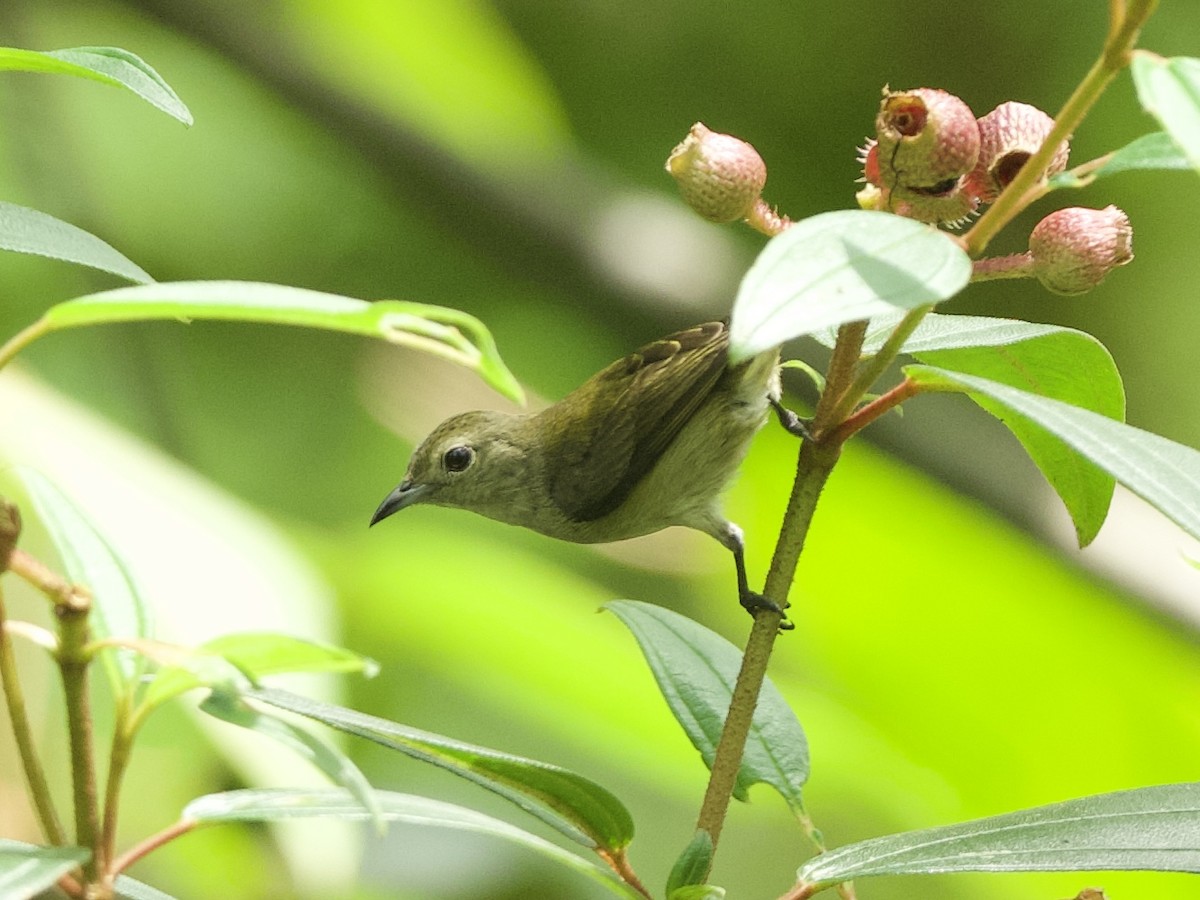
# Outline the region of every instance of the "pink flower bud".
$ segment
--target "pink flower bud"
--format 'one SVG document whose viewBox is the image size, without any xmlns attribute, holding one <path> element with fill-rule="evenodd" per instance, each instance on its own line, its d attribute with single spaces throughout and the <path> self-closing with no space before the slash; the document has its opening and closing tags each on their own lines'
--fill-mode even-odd
<svg viewBox="0 0 1200 900">
<path fill-rule="evenodd" d="M 991 202 L 1015 177 L 1027 160 L 1039 149 L 1054 125 L 1054 119 L 1032 105 L 1016 102 L 1005 102 L 978 120 L 981 141 L 978 162 L 968 178 L 968 188 L 984 202 Z M 1048 177 L 1065 170 L 1069 153 L 1069 143 L 1065 140 L 1060 143 L 1046 173 Z"/>
<path fill-rule="evenodd" d="M 1132 260 L 1132 228 L 1126 213 L 1112 205 L 1100 210 L 1076 207 L 1061 209 L 1048 215 L 1037 224 L 1030 235 L 1029 250 L 1033 260 L 1033 272 L 1046 288 L 1056 293 L 1068 295 L 1084 293 L 1099 284 L 1113 268 L 1126 264 Z"/>
<path fill-rule="evenodd" d="M 697 122 L 687 136 L 671 153 L 666 164 L 667 171 L 676 179 L 683 199 L 703 218 L 720 223 L 733 222 L 746 217 L 760 197 L 766 180 L 766 165 L 752 145 L 733 136 L 714 132 Z"/>
<path fill-rule="evenodd" d="M 950 191 L 959 177 L 971 171 L 977 163 L 980 143 L 979 130 L 974 115 L 966 104 L 955 96 L 938 89 L 922 88 L 904 92 L 885 91 L 876 120 L 877 158 L 882 185 L 892 190 L 907 189 L 939 194 Z"/>
</svg>

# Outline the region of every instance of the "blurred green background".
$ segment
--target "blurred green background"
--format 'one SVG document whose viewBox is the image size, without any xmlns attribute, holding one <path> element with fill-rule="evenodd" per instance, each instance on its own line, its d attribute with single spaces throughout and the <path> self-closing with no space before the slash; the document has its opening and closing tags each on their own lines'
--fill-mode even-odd
<svg viewBox="0 0 1200 900">
<path fill-rule="evenodd" d="M 725 312 L 761 237 L 700 222 L 681 206 L 662 164 L 694 120 L 752 141 L 770 167 L 766 197 L 793 218 L 853 205 L 855 147 L 871 129 L 880 87 L 943 86 L 983 113 L 1008 98 L 1055 110 L 1091 62 L 1105 34 L 1105 4 L 817 3 L 476 0 L 86 0 L 7 0 L 0 8 L 0 44 L 37 49 L 116 44 L 146 58 L 190 105 L 197 123 L 188 130 L 122 91 L 72 79 L 0 74 L 0 199 L 40 209 L 98 234 L 161 280 L 234 278 L 278 282 L 371 299 L 393 297 L 464 308 L 489 324 L 509 365 L 535 394 L 556 399 L 611 359 L 660 334 Z M 423 728 L 569 766 L 607 785 L 631 807 L 638 825 L 632 863 L 656 889 L 691 834 L 706 772 L 670 718 L 628 634 L 597 606 L 627 596 L 684 611 L 740 644 L 749 624 L 734 602 L 727 553 L 703 537 L 672 534 L 615 548 L 573 547 L 448 510 L 417 509 L 368 532 L 369 514 L 400 477 L 413 442 L 446 414 L 501 402 L 472 376 L 417 354 L 342 336 L 256 326 L 158 323 L 81 330 L 40 341 L 0 378 L 0 456 L 69 473 L 153 591 L 166 634 L 181 642 L 254 625 L 336 640 L 383 663 L 377 679 L 329 686 L 349 705 Z M 921 398 L 848 451 L 825 496 L 793 596 L 797 629 L 780 642 L 772 673 L 807 727 L 814 760 L 808 807 L 831 845 L 1094 793 L 1199 777 L 1200 575 L 1183 562 L 1190 545 L 1149 515 L 1087 559 L 1052 538 L 1070 527 L 1013 440 L 966 399 Z M 944 310 L 1018 317 L 1082 327 L 1108 344 L 1126 379 L 1131 423 L 1200 446 L 1194 341 L 1200 321 L 1195 275 L 1195 175 L 1134 173 L 1070 197 L 1050 197 L 1012 227 L 992 249 L 1020 250 L 1030 227 L 1055 204 L 1120 205 L 1134 221 L 1136 261 L 1089 295 L 1064 300 L 1027 283 L 979 285 Z M 475 837 L 394 827 L 386 839 L 323 824 L 299 829 L 216 828 L 183 838 L 132 873 L 180 897 L 592 897 L 597 891 L 525 851 Z M 287 770 L 258 743 L 232 746 L 177 708 L 153 719 L 134 760 L 125 810 L 125 843 L 171 822 L 188 798 Z M 862 900 L 1070 897 L 1096 883 L 1114 899 L 1200 897 L 1200 883 L 1177 875 L 1097 874 L 885 879 L 860 884 Z M 763 788 L 732 811 L 714 878 L 734 898 L 778 897 L 808 851 L 780 801 Z M 750 568 L 762 577 L 788 488 L 795 445 L 777 429 L 763 431 L 728 504 L 748 535 Z M 0 326 L 7 337 L 57 301 L 117 284 L 102 274 L 9 253 L 0 259 Z M 350 747 L 376 784 L 464 803 L 539 830 L 498 799 L 368 745 Z M 1152 129 L 1123 75 L 1074 140 L 1073 161 L 1087 160 Z M 1165 1 L 1141 43 L 1165 55 L 1197 53 L 1200 4 Z M 8 736 L 0 738 L 0 834 L 35 840 Z M 1173 587 L 1152 585 L 1132 535 L 1152 534 Z M 29 678 L 54 742 L 57 695 L 42 673 Z M 792 351 L 817 364 L 823 353 L 803 343 Z"/>
</svg>

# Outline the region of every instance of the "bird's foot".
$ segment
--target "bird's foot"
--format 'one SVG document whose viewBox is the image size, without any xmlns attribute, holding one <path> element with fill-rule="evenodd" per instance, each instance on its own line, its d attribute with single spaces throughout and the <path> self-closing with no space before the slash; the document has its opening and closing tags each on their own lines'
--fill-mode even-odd
<svg viewBox="0 0 1200 900">
<path fill-rule="evenodd" d="M 760 611 L 768 611 L 779 615 L 781 619 L 778 627 L 780 631 L 789 631 L 794 629 L 794 623 L 788 620 L 784 608 L 780 606 L 774 601 L 759 593 L 751 591 L 747 591 L 742 593 L 739 599 L 741 606 L 755 618 Z"/>
<path fill-rule="evenodd" d="M 774 398 L 770 398 L 770 402 L 782 426 L 790 433 L 804 440 L 811 440 L 812 436 L 809 426 L 813 420 L 803 418 L 783 405 L 780 401 Z"/>
</svg>

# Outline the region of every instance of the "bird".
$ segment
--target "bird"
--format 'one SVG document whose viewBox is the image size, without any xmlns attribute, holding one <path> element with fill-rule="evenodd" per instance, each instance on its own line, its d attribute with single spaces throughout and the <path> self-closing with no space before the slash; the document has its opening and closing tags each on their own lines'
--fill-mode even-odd
<svg viewBox="0 0 1200 900">
<path fill-rule="evenodd" d="M 774 409 L 787 430 L 804 437 L 805 422 L 781 404 L 778 347 L 731 365 L 728 322 L 714 321 L 669 334 L 610 364 L 559 401 L 534 414 L 476 411 L 457 414 L 438 425 L 415 450 L 401 482 L 379 503 L 370 525 L 418 503 L 458 508 L 567 541 L 583 543 L 612 542 L 645 535 L 672 526 L 685 526 L 712 536 L 734 555 L 739 603 L 752 614 L 762 609 L 784 610 L 748 586 L 742 530 L 724 515 L 721 501 L 757 433 Z M 780 628 L 792 627 L 784 617 Z"/>
</svg>

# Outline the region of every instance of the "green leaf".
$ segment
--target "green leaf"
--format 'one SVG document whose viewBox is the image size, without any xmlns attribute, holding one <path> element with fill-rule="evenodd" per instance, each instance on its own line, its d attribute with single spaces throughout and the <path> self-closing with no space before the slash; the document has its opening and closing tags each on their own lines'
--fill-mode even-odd
<svg viewBox="0 0 1200 900">
<path fill-rule="evenodd" d="M 1094 796 L 968 822 L 868 840 L 823 853 L 799 868 L 799 879 L 810 883 L 830 884 L 866 876 L 978 871 L 997 872 L 1030 871 L 1134 870 L 1200 872 L 1200 782 L 1152 787 Z"/>
<path fill-rule="evenodd" d="M 10 840 L 0 839 L 0 897 L 33 897 L 53 887 L 59 878 L 90 859 L 92 853 L 83 847 L 41 847 Z"/>
<path fill-rule="evenodd" d="M 82 265 L 117 275 L 130 281 L 143 284 L 152 283 L 154 278 L 101 239 L 75 226 L 36 210 L 0 201 L 0 249 L 57 259 Z"/>
<path fill-rule="evenodd" d="M 1100 167 L 1085 175 L 1077 175 L 1072 169 L 1049 178 L 1048 185 L 1051 189 L 1066 188 L 1082 188 L 1097 180 L 1131 170 L 1171 170 L 1188 169 L 1192 167 L 1188 159 L 1171 136 L 1164 132 L 1156 132 L 1141 136 L 1122 148 L 1110 154 Z"/>
<path fill-rule="evenodd" d="M 30 495 L 36 514 L 54 542 L 70 580 L 90 589 L 93 603 L 89 618 L 94 638 L 147 638 L 154 632 L 151 614 L 125 564 L 90 521 L 52 482 L 38 471 L 19 465 L 13 469 Z M 140 656 L 124 648 L 106 648 L 100 655 L 116 695 L 132 687 L 145 667 Z"/>
<path fill-rule="evenodd" d="M 115 896 L 121 900 L 176 900 L 173 896 L 127 876 L 119 876 L 115 882 Z"/>
<path fill-rule="evenodd" d="M 187 107 L 154 69 L 136 55 L 116 47 L 79 47 L 55 51 L 42 52 L 11 48 L 0 48 L 0 70 L 9 70 L 65 74 L 85 78 L 128 89 L 159 109 L 187 125 L 192 125 L 193 117 Z"/>
<path fill-rule="evenodd" d="M 477 371 L 494 389 L 521 403 L 524 395 L 517 381 L 501 361 L 492 336 L 479 320 L 465 313 L 441 307 L 404 301 L 388 300 L 371 302 L 298 288 L 263 283 L 214 281 L 163 283 L 112 290 L 66 301 L 48 309 L 41 321 L 47 331 L 113 322 L 155 320 L 189 321 L 194 319 L 252 322 L 320 328 L 369 336 L 433 353 Z"/>
<path fill-rule="evenodd" d="M 1054 326 L 1035 326 L 1002 320 L 978 320 L 958 324 L 957 342 L 952 321 L 963 317 L 939 316 L 930 330 L 918 330 L 902 349 L 926 363 L 945 369 L 985 378 L 1088 409 L 1114 420 L 1124 420 L 1125 404 L 1123 384 L 1112 356 L 1098 340 L 1080 331 Z M 973 399 L 1007 424 L 1063 500 L 1073 520 L 1080 547 L 1092 542 L 1107 516 L 1115 485 L 1113 477 L 1084 458 L 1051 432 L 1020 417 L 1011 417 L 989 397 L 973 394 Z M 941 334 L 935 339 L 930 332 L 940 329 Z M 968 330 L 975 345 L 967 343 Z M 944 349 L 925 349 L 941 345 Z"/>
<path fill-rule="evenodd" d="M 151 709 L 184 692 L 200 686 L 244 688 L 266 676 L 284 673 L 361 673 L 367 677 L 377 675 L 378 665 L 374 660 L 333 645 L 270 632 L 245 632 L 219 636 L 195 648 L 163 647 L 165 656 L 152 647 L 145 648 L 145 654 L 165 665 L 152 679 L 142 702 Z"/>
<path fill-rule="evenodd" d="M 247 696 L 315 720 L 440 767 L 499 794 L 573 840 L 589 848 L 618 854 L 633 838 L 633 822 L 626 808 L 608 790 L 570 771 L 549 764 L 467 744 L 343 708 L 320 703 L 301 696 L 278 690 L 256 690 L 247 692 Z"/>
<path fill-rule="evenodd" d="M 345 788 L 372 817 L 378 829 L 383 830 L 382 810 L 374 790 L 358 767 L 339 748 L 327 741 L 274 715 L 262 712 L 246 704 L 237 693 L 215 690 L 200 705 L 201 711 L 232 724 L 257 732 L 286 746 L 311 763 L 335 784 Z"/>
<path fill-rule="evenodd" d="M 845 323 L 935 303 L 952 297 L 969 282 L 972 261 L 951 237 L 922 223 L 888 213 L 857 210 L 824 213 L 796 223 L 768 243 L 742 281 L 733 308 L 731 328 L 731 357 L 735 362 L 776 346 L 787 340 Z"/>
<path fill-rule="evenodd" d="M 1200 59 L 1181 57 L 1167 59 L 1144 51 L 1138 51 L 1132 60 L 1131 69 L 1139 100 L 1144 108 L 1157 118 L 1195 169 L 1200 170 Z"/>
<path fill-rule="evenodd" d="M 1101 468 L 1166 515 L 1194 537 L 1200 538 L 1200 452 L 1090 411 L 981 378 L 924 366 L 910 366 L 905 371 L 913 380 L 936 389 L 965 391 L 990 397 L 1004 408 L 1006 418 L 1024 417 L 1032 425 L 1040 426 Z"/>
<path fill-rule="evenodd" d="M 701 883 L 706 880 L 711 869 L 715 850 L 711 834 L 703 829 L 698 829 L 674 864 L 668 878 L 666 889 L 670 900 L 674 900 L 689 888 L 706 887 Z"/>
<path fill-rule="evenodd" d="M 717 886 L 709 885 L 686 885 L 669 892 L 668 900 L 724 900 L 726 893 L 725 889 Z"/>
<path fill-rule="evenodd" d="M 528 847 L 583 874 L 622 897 L 637 896 L 607 869 L 512 825 L 466 808 L 422 797 L 382 791 L 377 793 L 385 820 L 427 826 L 433 826 L 493 835 Z M 345 791 L 261 790 L 240 790 L 198 797 L 185 808 L 183 817 L 205 823 L 240 821 L 273 821 L 310 817 L 332 817 L 344 820 L 363 820 L 368 813 Z"/>
<path fill-rule="evenodd" d="M 616 614 L 634 635 L 671 710 L 708 766 L 711 767 L 741 662 L 741 652 L 727 640 L 690 619 L 660 607 L 635 601 L 622 600 L 608 603 L 604 607 Z M 737 799 L 746 800 L 749 786 L 762 782 L 777 790 L 795 812 L 803 809 L 801 790 L 809 775 L 809 754 L 804 732 L 794 713 L 768 678 L 762 687 L 734 792 Z"/>
</svg>

